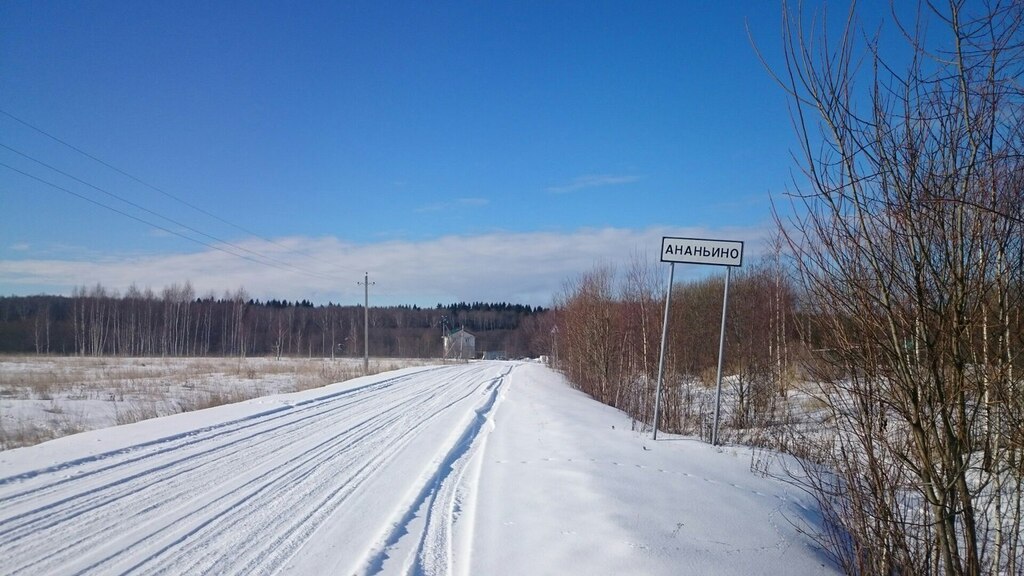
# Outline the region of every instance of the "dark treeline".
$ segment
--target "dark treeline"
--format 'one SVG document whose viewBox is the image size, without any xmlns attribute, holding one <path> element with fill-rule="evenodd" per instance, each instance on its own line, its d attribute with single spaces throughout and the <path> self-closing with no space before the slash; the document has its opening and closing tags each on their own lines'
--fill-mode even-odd
<svg viewBox="0 0 1024 576">
<path fill-rule="evenodd" d="M 273 299 L 264 302 L 251 298 L 243 289 L 217 297 L 198 297 L 190 283 L 165 287 L 160 293 L 131 287 L 123 295 L 99 285 L 75 289 L 70 296 L 0 296 L 0 352 L 78 355 L 153 356 L 243 356 L 280 355 L 317 357 L 362 356 L 364 307 L 331 304 L 318 306 L 307 300 L 290 301 Z M 548 353 L 538 335 L 548 329 L 545 308 L 503 303 L 464 302 L 427 308 L 415 306 L 370 307 L 369 314 L 369 354 L 387 357 L 440 357 L 443 331 L 462 327 L 477 335 L 478 350 L 504 353 L 509 357 L 534 356 Z"/>
</svg>

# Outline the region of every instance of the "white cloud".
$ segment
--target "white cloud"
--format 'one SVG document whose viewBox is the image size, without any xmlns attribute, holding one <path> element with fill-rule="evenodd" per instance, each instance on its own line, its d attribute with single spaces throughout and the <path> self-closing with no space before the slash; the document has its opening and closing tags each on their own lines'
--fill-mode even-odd
<svg viewBox="0 0 1024 576">
<path fill-rule="evenodd" d="M 447 210 L 462 207 L 480 207 L 488 204 L 489 200 L 485 198 L 472 197 L 460 198 L 450 202 L 437 202 L 421 206 L 415 209 L 415 212 L 434 212 Z"/>
<path fill-rule="evenodd" d="M 570 183 L 562 185 L 548 187 L 546 191 L 556 194 L 564 194 L 590 188 L 605 187 L 632 183 L 640 180 L 640 176 L 628 175 L 609 175 L 587 175 L 574 178 Z"/>
<path fill-rule="evenodd" d="M 766 232 L 762 229 L 716 230 L 660 227 L 640 230 L 618 228 L 584 229 L 571 232 L 499 232 L 469 236 L 445 236 L 423 241 L 394 240 L 369 244 L 356 244 L 333 237 L 286 237 L 274 241 L 248 240 L 234 243 L 269 259 L 261 264 L 216 250 L 140 257 L 110 255 L 102 259 L 80 260 L 62 259 L 0 260 L 0 294 L 53 293 L 67 294 L 76 286 L 100 284 L 122 292 L 133 284 L 158 290 L 175 283 L 190 281 L 200 296 L 212 292 L 218 296 L 242 286 L 256 298 L 310 299 L 316 302 L 356 303 L 362 301 L 362 290 L 357 284 L 367 271 L 375 285 L 371 291 L 371 300 L 379 304 L 409 304 L 430 305 L 455 301 L 508 301 L 548 306 L 566 281 L 601 264 L 625 265 L 638 253 L 656 263 L 662 236 L 725 238 L 748 241 L 744 262 L 754 262 Z M 688 273 L 677 268 L 677 277 Z"/>
</svg>

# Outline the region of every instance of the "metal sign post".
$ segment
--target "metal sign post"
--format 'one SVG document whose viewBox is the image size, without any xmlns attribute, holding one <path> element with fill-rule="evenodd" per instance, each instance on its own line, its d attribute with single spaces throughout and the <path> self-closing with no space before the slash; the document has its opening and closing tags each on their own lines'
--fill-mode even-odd
<svg viewBox="0 0 1024 576">
<path fill-rule="evenodd" d="M 713 446 L 718 444 L 718 436 L 719 420 L 721 400 L 722 376 L 723 353 L 724 349 L 726 313 L 727 308 L 729 287 L 732 267 L 727 267 L 727 273 L 724 291 L 721 323 L 718 362 L 716 384 L 716 397 L 713 428 L 711 441 Z"/>
<path fill-rule="evenodd" d="M 667 291 L 660 350 L 659 364 L 656 388 L 656 392 L 654 412 L 653 433 L 652 440 L 657 440 L 661 391 L 664 369 L 665 348 L 667 339 L 667 331 L 669 316 L 675 262 L 670 264 L 670 271 Z"/>
<path fill-rule="evenodd" d="M 656 391 L 652 440 L 657 440 L 659 420 L 661 391 L 664 374 L 664 367 L 670 305 L 675 263 L 685 263 L 726 266 L 727 274 L 724 293 L 719 348 L 718 368 L 716 392 L 716 404 L 712 434 L 712 444 L 717 446 L 717 437 L 720 407 L 722 371 L 722 362 L 724 349 L 725 327 L 729 283 L 731 275 L 731 268 L 742 266 L 743 242 L 739 241 L 668 237 L 664 237 L 661 252 L 661 261 L 670 263 L 670 272 L 666 298 Z"/>
</svg>

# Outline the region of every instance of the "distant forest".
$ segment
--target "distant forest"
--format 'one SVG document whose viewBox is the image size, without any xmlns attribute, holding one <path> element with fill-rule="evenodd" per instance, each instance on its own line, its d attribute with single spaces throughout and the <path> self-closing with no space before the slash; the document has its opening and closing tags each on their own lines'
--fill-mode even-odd
<svg viewBox="0 0 1024 576">
<path fill-rule="evenodd" d="M 361 357 L 364 349 L 364 307 L 332 304 L 317 306 L 308 301 L 260 300 L 251 298 L 243 289 L 220 298 L 197 297 L 190 283 L 169 286 L 158 293 L 132 287 L 122 295 L 98 285 L 74 290 L 71 296 L 0 296 L 0 353 L 25 353 L 102 356 L 256 356 Z M 443 332 L 463 328 L 477 336 L 477 352 L 489 352 L 510 357 L 531 357 L 545 354 L 552 320 L 547 309 L 520 304 L 465 302 L 426 308 L 415 306 L 369 307 L 369 354 L 374 357 L 441 357 Z"/>
</svg>

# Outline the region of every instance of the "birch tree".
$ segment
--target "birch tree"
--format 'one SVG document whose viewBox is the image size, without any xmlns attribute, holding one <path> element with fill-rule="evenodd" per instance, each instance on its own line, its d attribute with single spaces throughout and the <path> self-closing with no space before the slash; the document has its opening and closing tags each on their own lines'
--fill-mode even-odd
<svg viewBox="0 0 1024 576">
<path fill-rule="evenodd" d="M 872 30 L 861 29 L 853 7 L 836 34 L 829 21 L 784 8 L 785 65 L 777 77 L 788 92 L 799 144 L 796 156 L 802 172 L 787 213 L 779 216 L 780 229 L 794 259 L 812 329 L 825 343 L 817 355 L 822 394 L 832 415 L 832 435 L 819 437 L 803 480 L 818 496 L 834 526 L 823 537 L 849 574 L 1020 574 L 1024 567 L 1020 530 L 1021 450 L 1019 360 L 1024 190 L 1022 184 L 1024 129 L 1022 2 L 963 2 L 923 3 L 911 23 L 895 19 L 906 49 L 899 53 Z M 837 476 L 822 475 L 816 462 L 825 463 Z"/>
</svg>

